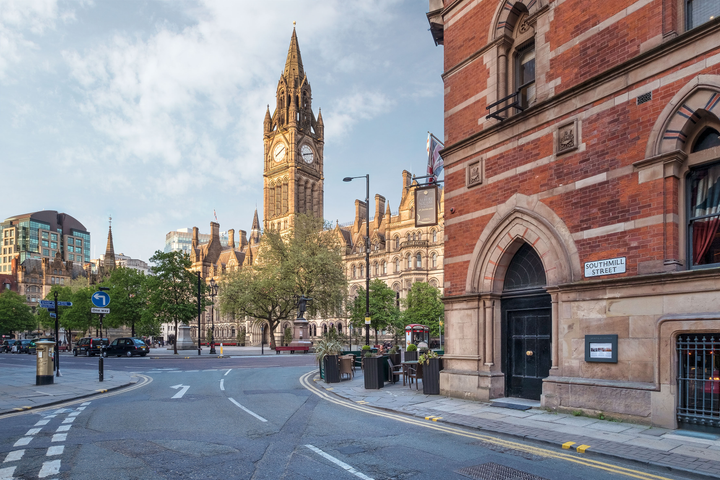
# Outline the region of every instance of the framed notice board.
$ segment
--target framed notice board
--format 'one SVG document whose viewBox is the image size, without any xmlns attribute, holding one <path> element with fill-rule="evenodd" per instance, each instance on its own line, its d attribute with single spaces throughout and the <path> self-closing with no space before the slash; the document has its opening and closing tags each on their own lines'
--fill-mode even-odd
<svg viewBox="0 0 720 480">
<path fill-rule="evenodd" d="M 585 335 L 585 362 L 593 362 L 616 363 L 618 362 L 618 335 Z"/>
</svg>

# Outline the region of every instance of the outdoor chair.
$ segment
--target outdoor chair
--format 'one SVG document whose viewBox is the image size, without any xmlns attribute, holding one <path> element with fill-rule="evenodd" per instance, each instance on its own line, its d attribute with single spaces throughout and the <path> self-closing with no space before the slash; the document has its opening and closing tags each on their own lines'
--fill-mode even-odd
<svg viewBox="0 0 720 480">
<path fill-rule="evenodd" d="M 409 386 L 412 387 L 412 380 L 415 379 L 416 391 L 418 388 L 419 383 L 418 381 L 423 379 L 423 373 L 422 364 L 418 363 L 417 365 L 409 365 L 407 374 L 409 381 Z"/>
<path fill-rule="evenodd" d="M 343 375 L 348 375 L 349 378 L 352 378 L 354 375 L 352 365 L 353 359 L 346 357 L 340 357 L 340 376 L 342 379 Z"/>
<path fill-rule="evenodd" d="M 402 365 L 397 365 L 397 366 L 393 364 L 392 360 L 388 359 L 388 370 L 389 368 L 390 379 L 393 384 L 396 383 L 395 377 L 399 377 L 402 376 L 403 380 L 403 385 L 405 385 L 406 374 L 404 370 Z"/>
</svg>

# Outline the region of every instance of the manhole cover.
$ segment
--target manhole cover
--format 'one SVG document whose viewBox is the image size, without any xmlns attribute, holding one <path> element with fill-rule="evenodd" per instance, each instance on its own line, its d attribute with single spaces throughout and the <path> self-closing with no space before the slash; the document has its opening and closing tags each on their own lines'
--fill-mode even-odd
<svg viewBox="0 0 720 480">
<path fill-rule="evenodd" d="M 547 479 L 499 464 L 490 462 L 483 464 L 464 468 L 456 471 L 460 474 L 476 480 L 547 480 Z"/>
</svg>

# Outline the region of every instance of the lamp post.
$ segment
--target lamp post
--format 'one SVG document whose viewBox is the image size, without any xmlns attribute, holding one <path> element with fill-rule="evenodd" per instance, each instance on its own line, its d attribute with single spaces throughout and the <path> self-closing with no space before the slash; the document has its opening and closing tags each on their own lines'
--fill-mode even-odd
<svg viewBox="0 0 720 480">
<path fill-rule="evenodd" d="M 212 301 L 211 309 L 212 331 L 210 354 L 216 354 L 214 338 L 214 299 L 217 294 L 218 286 L 212 277 L 210 283 L 210 294 Z"/>
<path fill-rule="evenodd" d="M 370 268 L 370 263 L 369 259 L 370 251 L 369 226 L 370 217 L 369 210 L 369 173 L 363 176 L 351 177 L 346 177 L 342 180 L 345 182 L 350 182 L 354 179 L 361 178 L 366 178 L 366 197 L 365 201 L 366 205 L 366 227 L 365 250 L 366 296 L 366 313 L 365 315 L 366 345 L 369 345 L 369 330 L 370 326 L 369 319 L 370 319 L 369 304 Z"/>
</svg>

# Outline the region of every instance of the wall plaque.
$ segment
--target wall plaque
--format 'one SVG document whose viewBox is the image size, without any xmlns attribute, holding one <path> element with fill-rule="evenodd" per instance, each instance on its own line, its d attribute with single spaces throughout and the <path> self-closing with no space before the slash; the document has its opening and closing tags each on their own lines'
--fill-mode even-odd
<svg viewBox="0 0 720 480">
<path fill-rule="evenodd" d="M 618 363 L 618 335 L 585 335 L 585 361 L 587 362 Z"/>
<path fill-rule="evenodd" d="M 415 219 L 415 227 L 420 227 L 433 226 L 438 224 L 438 192 L 437 185 L 427 187 L 415 188 L 415 208 L 416 212 Z"/>
<path fill-rule="evenodd" d="M 626 257 L 620 257 L 616 258 L 587 262 L 584 265 L 586 278 L 624 273 L 626 272 Z"/>
<path fill-rule="evenodd" d="M 482 158 L 468 164 L 466 174 L 466 187 L 468 188 L 483 184 L 483 160 Z"/>
<path fill-rule="evenodd" d="M 576 119 L 571 122 L 560 126 L 557 131 L 556 142 L 556 154 L 561 154 L 572 151 L 578 148 L 579 141 L 578 138 L 578 123 Z"/>
</svg>

